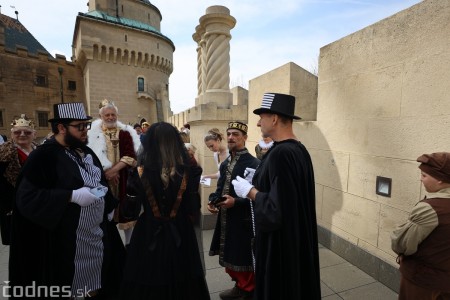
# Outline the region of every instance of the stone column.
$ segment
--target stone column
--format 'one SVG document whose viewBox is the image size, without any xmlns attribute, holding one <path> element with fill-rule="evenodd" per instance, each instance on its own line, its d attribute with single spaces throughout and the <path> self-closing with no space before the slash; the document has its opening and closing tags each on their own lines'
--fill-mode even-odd
<svg viewBox="0 0 450 300">
<path fill-rule="evenodd" d="M 202 98 L 204 91 L 204 84 L 203 86 L 204 78 L 204 72 L 203 72 L 205 68 L 203 53 L 204 45 L 205 44 L 203 39 L 202 39 L 205 31 L 204 30 L 199 24 L 196 28 L 196 32 L 192 36 L 194 41 L 197 42 L 197 50 L 196 48 L 197 54 L 197 96 L 195 102 L 196 105 L 199 105 L 203 103 L 201 98 Z"/>
<path fill-rule="evenodd" d="M 201 41 L 204 39 L 205 47 L 201 47 L 202 51 L 201 71 L 202 85 L 204 92 L 201 101 L 204 104 L 215 102 L 218 108 L 229 108 L 232 104 L 232 95 L 229 88 L 230 78 L 230 41 L 231 37 L 230 30 L 235 27 L 236 22 L 235 18 L 230 15 L 229 9 L 223 6 L 211 6 L 206 9 L 206 14 L 200 18 L 200 28 L 205 29 Z M 199 29 L 197 32 L 201 32 Z"/>
</svg>

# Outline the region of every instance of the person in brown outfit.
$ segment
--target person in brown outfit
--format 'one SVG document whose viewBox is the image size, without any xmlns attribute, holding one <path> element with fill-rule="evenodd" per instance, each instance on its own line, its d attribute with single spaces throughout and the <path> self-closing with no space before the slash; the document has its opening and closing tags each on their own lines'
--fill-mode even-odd
<svg viewBox="0 0 450 300">
<path fill-rule="evenodd" d="M 0 202 L 0 231 L 3 245 L 10 245 L 10 236 L 12 212 L 12 207 L 16 194 L 16 182 L 20 172 L 27 159 L 29 154 L 37 147 L 34 143 L 36 135 L 33 122 L 26 117 L 23 113 L 20 118 L 15 119 L 12 123 L 11 134 L 11 139 L 0 145 L 0 190 L 2 194 Z"/>
<path fill-rule="evenodd" d="M 438 300 L 450 299 L 450 167 L 450 153 L 444 152 L 425 154 L 418 157 L 417 161 L 420 162 L 421 178 L 422 183 L 429 196 L 417 203 L 412 210 L 406 222 L 398 227 L 391 236 L 392 250 L 398 254 L 398 261 L 400 265 L 401 279 L 400 285 L 399 300 Z"/>
</svg>

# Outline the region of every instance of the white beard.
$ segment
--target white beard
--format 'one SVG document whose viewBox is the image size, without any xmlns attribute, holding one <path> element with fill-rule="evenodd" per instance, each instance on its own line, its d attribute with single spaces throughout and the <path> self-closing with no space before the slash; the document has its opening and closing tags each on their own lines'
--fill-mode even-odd
<svg viewBox="0 0 450 300">
<path fill-rule="evenodd" d="M 88 132 L 88 141 L 89 141 L 87 146 L 91 148 L 95 153 L 98 157 L 101 163 L 104 170 L 108 169 L 112 167 L 112 163 L 107 157 L 107 152 L 106 141 L 105 136 L 103 132 L 102 125 L 103 123 L 101 119 L 98 119 L 94 121 L 93 120 L 91 128 Z M 130 126 L 117 121 L 117 129 L 120 130 L 128 131 L 131 135 L 136 155 L 141 144 L 140 139 L 135 130 Z"/>
</svg>

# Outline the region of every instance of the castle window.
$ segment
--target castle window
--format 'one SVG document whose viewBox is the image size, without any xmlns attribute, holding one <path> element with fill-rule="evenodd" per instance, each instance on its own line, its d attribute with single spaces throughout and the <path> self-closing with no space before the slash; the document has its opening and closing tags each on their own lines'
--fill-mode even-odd
<svg viewBox="0 0 450 300">
<path fill-rule="evenodd" d="M 48 112 L 38 111 L 37 114 L 38 123 L 38 127 L 42 127 L 47 128 L 48 126 Z"/>
<path fill-rule="evenodd" d="M 43 87 L 47 86 L 47 79 L 45 75 L 36 75 L 35 78 L 35 85 L 38 86 L 45 86 Z"/>
<path fill-rule="evenodd" d="M 139 77 L 138 80 L 138 90 L 139 92 L 143 92 L 144 91 L 145 83 L 144 79 L 143 77 Z"/>
<path fill-rule="evenodd" d="M 127 42 L 127 35 L 125 35 L 125 42 Z"/>
<path fill-rule="evenodd" d="M 2 110 L 0 110 L 0 127 L 4 127 L 3 114 L 4 114 Z"/>
<path fill-rule="evenodd" d="M 70 90 L 75 91 L 76 89 L 76 81 L 69 80 L 68 83 L 68 90 Z"/>
</svg>

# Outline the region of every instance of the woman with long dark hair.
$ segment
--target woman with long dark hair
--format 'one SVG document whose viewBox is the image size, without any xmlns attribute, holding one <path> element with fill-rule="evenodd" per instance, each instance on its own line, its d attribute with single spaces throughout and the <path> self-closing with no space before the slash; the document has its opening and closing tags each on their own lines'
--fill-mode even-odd
<svg viewBox="0 0 450 300">
<path fill-rule="evenodd" d="M 139 196 L 142 200 L 144 211 L 139 218 L 135 227 L 128 250 L 121 295 L 121 299 L 156 299 L 160 300 L 169 299 L 210 299 L 201 263 L 199 250 L 192 222 L 195 215 L 199 213 L 200 205 L 198 194 L 198 185 L 200 178 L 200 173 L 190 164 L 186 149 L 175 127 L 168 123 L 160 122 L 152 125 L 147 132 L 144 140 L 142 153 L 143 171 L 141 177 Z"/>
</svg>

